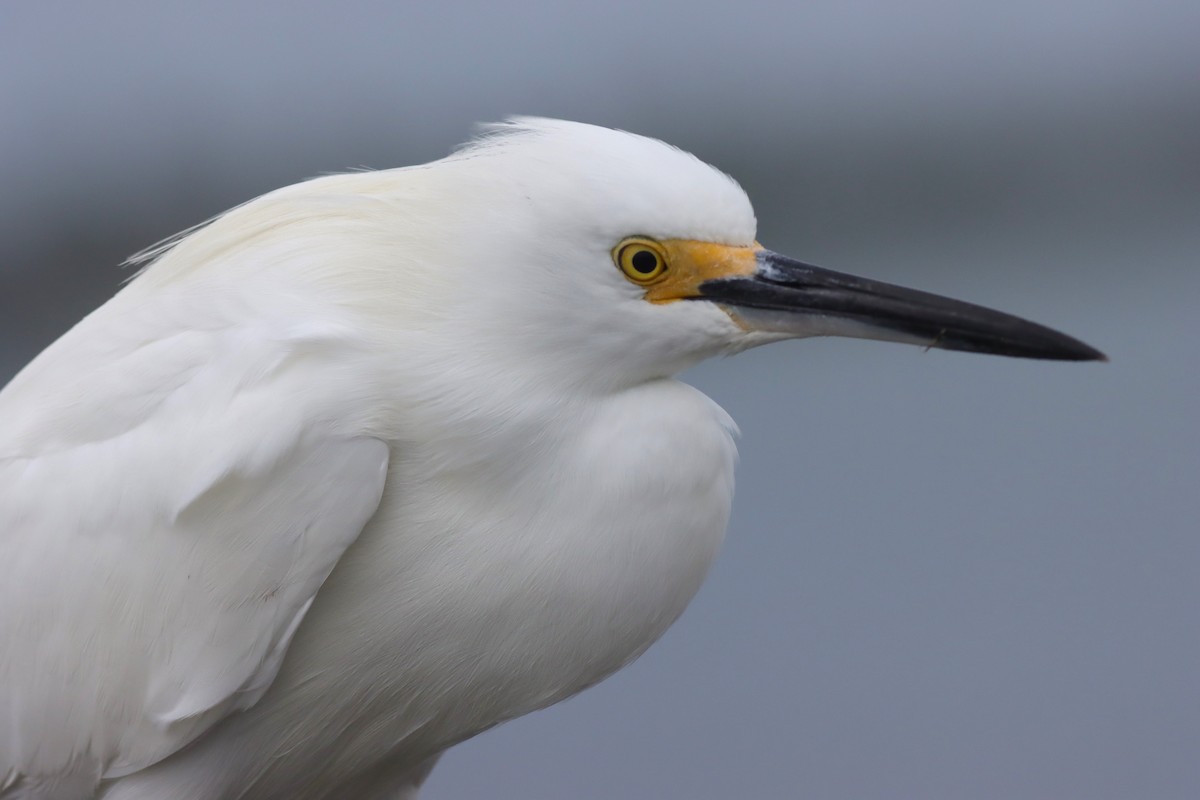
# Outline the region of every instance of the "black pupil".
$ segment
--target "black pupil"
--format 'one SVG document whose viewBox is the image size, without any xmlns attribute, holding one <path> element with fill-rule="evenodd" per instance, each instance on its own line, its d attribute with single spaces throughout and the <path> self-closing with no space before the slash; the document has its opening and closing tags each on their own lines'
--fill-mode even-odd
<svg viewBox="0 0 1200 800">
<path fill-rule="evenodd" d="M 652 251 L 643 249 L 638 251 L 632 256 L 631 263 L 634 270 L 642 274 L 649 274 L 654 272 L 658 265 L 658 257 Z"/>
</svg>

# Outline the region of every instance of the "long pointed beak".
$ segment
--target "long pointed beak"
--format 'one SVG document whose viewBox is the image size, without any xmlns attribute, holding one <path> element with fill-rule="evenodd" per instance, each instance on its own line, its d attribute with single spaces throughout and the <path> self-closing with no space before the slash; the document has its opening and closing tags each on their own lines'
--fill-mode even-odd
<svg viewBox="0 0 1200 800">
<path fill-rule="evenodd" d="M 1069 336 L 1015 316 L 944 297 L 816 267 L 767 250 L 757 250 L 755 272 L 706 280 L 698 286 L 698 298 L 717 302 L 747 328 L 796 335 L 832 335 L 905 342 L 939 348 L 1038 359 L 1069 360 L 1108 360 L 1101 352 Z"/>
</svg>

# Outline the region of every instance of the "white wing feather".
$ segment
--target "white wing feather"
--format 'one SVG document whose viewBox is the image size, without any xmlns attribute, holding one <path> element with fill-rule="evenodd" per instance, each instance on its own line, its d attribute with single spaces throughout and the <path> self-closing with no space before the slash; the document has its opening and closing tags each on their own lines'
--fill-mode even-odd
<svg viewBox="0 0 1200 800">
<path fill-rule="evenodd" d="M 387 446 L 348 427 L 346 364 L 352 344 L 330 323 L 299 325 L 295 297 L 284 319 L 232 297 L 196 303 L 197 290 L 157 290 L 150 304 L 134 285 L 50 347 L 0 394 L 0 797 L 89 797 L 99 779 L 132 773 L 177 751 L 226 714 L 253 705 L 270 686 L 292 637 L 323 581 L 374 512 L 382 493 L 389 453 Z"/>
</svg>

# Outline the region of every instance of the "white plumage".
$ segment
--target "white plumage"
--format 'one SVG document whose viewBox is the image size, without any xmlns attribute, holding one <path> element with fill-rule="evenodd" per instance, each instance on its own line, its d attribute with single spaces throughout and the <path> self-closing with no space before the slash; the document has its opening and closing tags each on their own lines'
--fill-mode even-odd
<svg viewBox="0 0 1200 800">
<path fill-rule="evenodd" d="M 748 258 L 761 260 L 750 203 L 730 178 L 661 142 L 574 123 L 518 119 L 445 160 L 415 168 L 325 177 L 267 194 L 148 254 L 148 266 L 126 288 L 41 354 L 0 393 L 0 799 L 411 798 L 441 751 L 491 726 L 560 700 L 605 677 L 641 653 L 678 616 L 699 585 L 723 537 L 732 498 L 735 426 L 714 403 L 670 376 L 705 357 L 788 336 L 834 332 L 829 312 L 792 314 L 784 325 L 778 308 L 706 297 L 712 287 L 746 283 Z M 653 279 L 614 266 L 614 248 L 633 235 L 661 243 L 668 271 Z M 692 257 L 706 246 L 736 255 L 718 265 Z M 657 297 L 696 270 L 671 297 Z M 861 314 L 846 329 L 862 334 Z"/>
</svg>

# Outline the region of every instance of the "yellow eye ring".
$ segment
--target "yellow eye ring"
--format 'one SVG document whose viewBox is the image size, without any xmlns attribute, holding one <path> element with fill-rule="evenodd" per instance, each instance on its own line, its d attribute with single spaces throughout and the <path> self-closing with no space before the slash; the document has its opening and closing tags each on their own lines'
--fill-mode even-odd
<svg viewBox="0 0 1200 800">
<path fill-rule="evenodd" d="M 622 241 L 613 251 L 614 261 L 628 279 L 635 283 L 645 285 L 653 282 L 664 275 L 668 267 L 666 250 L 659 242 L 642 237 L 632 237 Z"/>
</svg>

